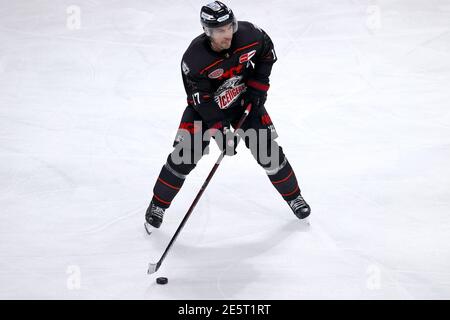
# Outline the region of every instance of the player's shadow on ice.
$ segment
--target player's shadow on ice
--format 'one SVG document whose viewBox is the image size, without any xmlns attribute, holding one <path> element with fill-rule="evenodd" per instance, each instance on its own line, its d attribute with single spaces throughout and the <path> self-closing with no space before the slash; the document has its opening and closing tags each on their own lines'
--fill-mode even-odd
<svg viewBox="0 0 450 320">
<path fill-rule="evenodd" d="M 177 241 L 158 272 L 151 276 L 153 280 L 147 291 L 147 296 L 168 299 L 227 299 L 234 298 L 248 286 L 255 282 L 264 281 L 255 264 L 265 260 L 260 257 L 268 251 L 299 232 L 304 232 L 310 229 L 298 221 L 292 220 L 273 230 L 268 230 L 262 240 L 244 240 L 238 244 L 234 243 L 229 245 L 218 245 L 202 246 L 188 245 L 179 237 Z M 155 232 L 151 237 L 154 250 L 162 253 L 173 235 L 166 232 Z M 169 285 L 164 288 L 154 283 L 154 278 L 160 276 L 169 276 Z M 265 265 L 269 268 L 273 268 L 275 274 L 280 261 L 273 261 L 269 256 Z M 251 258 L 258 258 L 258 262 L 250 263 Z M 251 295 L 244 298 L 252 299 Z"/>
</svg>

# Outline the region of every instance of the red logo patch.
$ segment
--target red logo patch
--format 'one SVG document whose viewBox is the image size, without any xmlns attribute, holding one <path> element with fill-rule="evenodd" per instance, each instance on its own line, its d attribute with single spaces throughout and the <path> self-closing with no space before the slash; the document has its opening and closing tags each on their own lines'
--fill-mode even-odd
<svg viewBox="0 0 450 320">
<path fill-rule="evenodd" d="M 242 64 L 239 64 L 239 65 L 232 67 L 228 70 L 223 73 L 224 74 L 220 76 L 219 80 L 231 78 L 239 74 L 243 71 L 244 68 Z"/>
<path fill-rule="evenodd" d="M 212 79 L 216 79 L 222 76 L 224 72 L 224 70 L 222 69 L 217 69 L 215 70 L 208 75 L 208 77 Z"/>
</svg>

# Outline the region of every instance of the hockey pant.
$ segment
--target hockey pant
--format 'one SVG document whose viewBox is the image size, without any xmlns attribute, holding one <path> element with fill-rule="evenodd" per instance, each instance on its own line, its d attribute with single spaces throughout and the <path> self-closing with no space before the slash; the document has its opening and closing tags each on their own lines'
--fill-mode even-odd
<svg viewBox="0 0 450 320">
<path fill-rule="evenodd" d="M 180 190 L 186 178 L 195 167 L 203 155 L 209 152 L 209 140 L 203 142 L 203 137 L 207 128 L 200 116 L 193 108 L 188 106 L 185 110 L 173 145 L 174 149 L 168 156 L 166 162 L 163 166 L 153 189 L 153 196 L 152 201 L 157 205 L 163 208 L 168 208 L 175 197 Z M 255 112 L 251 112 L 241 128 L 246 147 L 250 149 L 253 156 L 259 165 L 265 170 L 268 177 L 275 188 L 286 201 L 294 200 L 301 192 L 294 172 L 282 149 L 275 140 L 278 136 L 266 109 L 262 106 Z M 230 119 L 232 124 L 236 124 L 242 114 L 238 109 L 236 116 Z M 181 142 L 183 147 L 179 148 Z"/>
</svg>

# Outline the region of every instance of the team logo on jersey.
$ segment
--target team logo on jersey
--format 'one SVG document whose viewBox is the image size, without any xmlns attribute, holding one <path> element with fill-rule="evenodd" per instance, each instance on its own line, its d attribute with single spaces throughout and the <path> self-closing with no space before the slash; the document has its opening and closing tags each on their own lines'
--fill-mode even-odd
<svg viewBox="0 0 450 320">
<path fill-rule="evenodd" d="M 241 76 L 236 76 L 225 81 L 217 90 L 215 96 L 215 100 L 221 109 L 226 109 L 230 107 L 240 96 L 246 89 L 245 84 L 239 82 L 244 78 Z"/>
<path fill-rule="evenodd" d="M 224 72 L 219 78 L 219 80 L 226 79 L 228 79 L 234 77 L 242 72 L 244 68 L 242 64 L 238 64 L 237 66 L 234 66 Z"/>
<path fill-rule="evenodd" d="M 216 79 L 222 76 L 224 72 L 224 70 L 220 68 L 218 69 L 217 69 L 212 72 L 207 76 L 212 79 Z"/>
<path fill-rule="evenodd" d="M 244 54 L 239 57 L 239 63 L 243 63 L 248 61 L 256 54 L 256 50 L 253 50 Z"/>
</svg>

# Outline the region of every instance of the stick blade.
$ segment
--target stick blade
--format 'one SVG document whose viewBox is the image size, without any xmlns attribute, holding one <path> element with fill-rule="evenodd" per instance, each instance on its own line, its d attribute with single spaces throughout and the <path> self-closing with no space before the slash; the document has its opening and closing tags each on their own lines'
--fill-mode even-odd
<svg viewBox="0 0 450 320">
<path fill-rule="evenodd" d="M 151 274 L 155 273 L 158 269 L 158 264 L 154 263 L 156 264 L 152 263 L 149 263 L 149 265 L 148 269 L 147 274 Z"/>
</svg>

